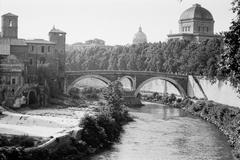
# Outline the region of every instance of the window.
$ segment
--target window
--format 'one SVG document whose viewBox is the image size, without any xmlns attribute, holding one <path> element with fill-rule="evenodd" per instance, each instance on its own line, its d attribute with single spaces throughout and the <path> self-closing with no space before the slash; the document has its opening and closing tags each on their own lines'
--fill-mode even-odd
<svg viewBox="0 0 240 160">
<path fill-rule="evenodd" d="M 16 79 L 14 78 L 12 78 L 12 83 L 13 85 L 16 84 Z"/>
<path fill-rule="evenodd" d="M 49 45 L 48 47 L 48 52 L 50 52 L 51 51 L 51 47 Z"/>
<path fill-rule="evenodd" d="M 190 26 L 188 26 L 188 31 L 190 31 Z"/>
<path fill-rule="evenodd" d="M 31 51 L 34 51 L 34 46 L 31 46 Z"/>
<path fill-rule="evenodd" d="M 33 60 L 31 58 L 29 61 L 30 66 L 31 65 L 33 64 Z"/>
<path fill-rule="evenodd" d="M 199 25 L 198 30 L 200 33 L 201 28 Z"/>
<path fill-rule="evenodd" d="M 206 27 L 207 31 L 208 33 L 208 27 Z"/>
<path fill-rule="evenodd" d="M 10 19 L 9 22 L 9 27 L 13 27 L 13 23 Z"/>
<path fill-rule="evenodd" d="M 184 27 L 182 27 L 182 32 L 184 32 Z"/>
<path fill-rule="evenodd" d="M 41 46 L 41 52 L 44 53 L 45 49 L 45 47 L 43 46 Z"/>
</svg>

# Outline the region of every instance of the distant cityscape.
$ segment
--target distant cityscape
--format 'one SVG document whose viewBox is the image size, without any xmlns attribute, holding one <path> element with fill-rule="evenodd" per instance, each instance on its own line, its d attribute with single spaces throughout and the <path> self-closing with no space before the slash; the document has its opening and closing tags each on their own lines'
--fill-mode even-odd
<svg viewBox="0 0 240 160">
<path fill-rule="evenodd" d="M 2 15 L 2 30 L 0 38 L 0 69 L 1 73 L 0 80 L 0 101 L 6 103 L 10 106 L 14 105 L 15 99 L 23 96 L 27 97 L 27 103 L 29 104 L 42 101 L 47 98 L 47 92 L 35 92 L 30 88 L 41 87 L 46 89 L 46 82 L 43 82 L 39 76 L 39 68 L 46 66 L 49 66 L 55 75 L 52 75 L 51 79 L 53 84 L 58 85 L 55 87 L 63 91 L 64 87 L 63 81 L 65 68 L 66 48 L 70 45 L 66 45 L 66 33 L 54 27 L 49 32 L 49 40 L 38 39 L 28 40 L 18 38 L 18 16 L 11 13 Z M 169 34 L 167 39 L 184 39 L 192 41 L 200 41 L 217 37 L 214 33 L 214 19 L 212 15 L 209 11 L 198 4 L 194 4 L 193 6 L 185 10 L 181 15 L 179 21 L 179 33 L 175 34 Z M 76 49 L 95 46 L 105 46 L 105 41 L 101 39 L 95 38 L 96 39 L 88 40 L 84 43 L 80 42 L 75 43 L 70 46 Z M 142 27 L 139 26 L 138 32 L 134 34 L 132 42 L 133 45 L 137 45 L 143 43 L 147 43 L 147 36 L 143 31 Z M 33 102 L 29 99 L 34 99 Z M 42 97 L 40 101 L 40 97 Z"/>
</svg>

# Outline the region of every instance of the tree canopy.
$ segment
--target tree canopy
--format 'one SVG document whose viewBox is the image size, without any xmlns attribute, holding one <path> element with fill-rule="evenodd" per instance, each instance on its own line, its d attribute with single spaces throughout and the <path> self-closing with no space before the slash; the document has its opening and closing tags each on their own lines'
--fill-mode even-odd
<svg viewBox="0 0 240 160">
<path fill-rule="evenodd" d="M 213 39 L 200 42 L 192 42 L 184 40 L 170 40 L 166 42 L 150 43 L 146 43 L 137 45 L 125 46 L 114 46 L 110 47 L 102 46 L 95 46 L 83 48 L 77 50 L 73 49 L 67 51 L 67 69 L 70 70 L 125 70 L 146 71 L 165 72 L 179 74 L 191 74 L 205 76 L 213 78 L 217 75 L 217 67 L 220 56 L 223 52 L 223 44 L 221 39 Z"/>
<path fill-rule="evenodd" d="M 225 77 L 229 77 L 230 82 L 240 91 L 240 1 L 238 0 L 233 0 L 232 5 L 232 10 L 234 14 L 236 14 L 235 18 L 232 20 L 231 25 L 229 29 L 229 31 L 224 33 L 225 50 L 224 52 L 221 56 L 221 59 L 219 64 L 220 66 L 220 70 L 221 74 L 225 76 Z"/>
</svg>

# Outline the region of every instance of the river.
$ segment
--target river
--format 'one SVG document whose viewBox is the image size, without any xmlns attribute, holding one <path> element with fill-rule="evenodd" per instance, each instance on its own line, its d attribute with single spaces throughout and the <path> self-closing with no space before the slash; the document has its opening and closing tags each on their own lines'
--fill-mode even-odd
<svg viewBox="0 0 240 160">
<path fill-rule="evenodd" d="M 120 142 L 114 145 L 112 149 L 101 153 L 91 158 L 91 160 L 233 160 L 230 147 L 225 136 L 221 134 L 215 126 L 197 117 L 195 117 L 181 110 L 158 104 L 147 103 L 146 105 L 140 108 L 130 110 L 130 113 L 135 117 L 135 121 L 125 126 L 125 131 L 122 135 Z"/>
</svg>

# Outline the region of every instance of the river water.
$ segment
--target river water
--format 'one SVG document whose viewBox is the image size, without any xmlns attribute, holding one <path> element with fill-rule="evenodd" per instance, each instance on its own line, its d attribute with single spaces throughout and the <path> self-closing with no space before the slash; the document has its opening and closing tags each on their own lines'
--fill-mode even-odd
<svg viewBox="0 0 240 160">
<path fill-rule="evenodd" d="M 131 109 L 130 113 L 135 116 L 135 121 L 125 126 L 125 131 L 122 135 L 120 142 L 114 145 L 112 149 L 101 153 L 91 158 L 91 160 L 233 160 L 231 153 L 231 148 L 230 148 L 226 138 L 218 130 L 215 126 L 203 120 L 178 109 L 172 108 L 158 104 L 153 104 L 149 103 L 142 107 L 137 109 Z"/>
</svg>

